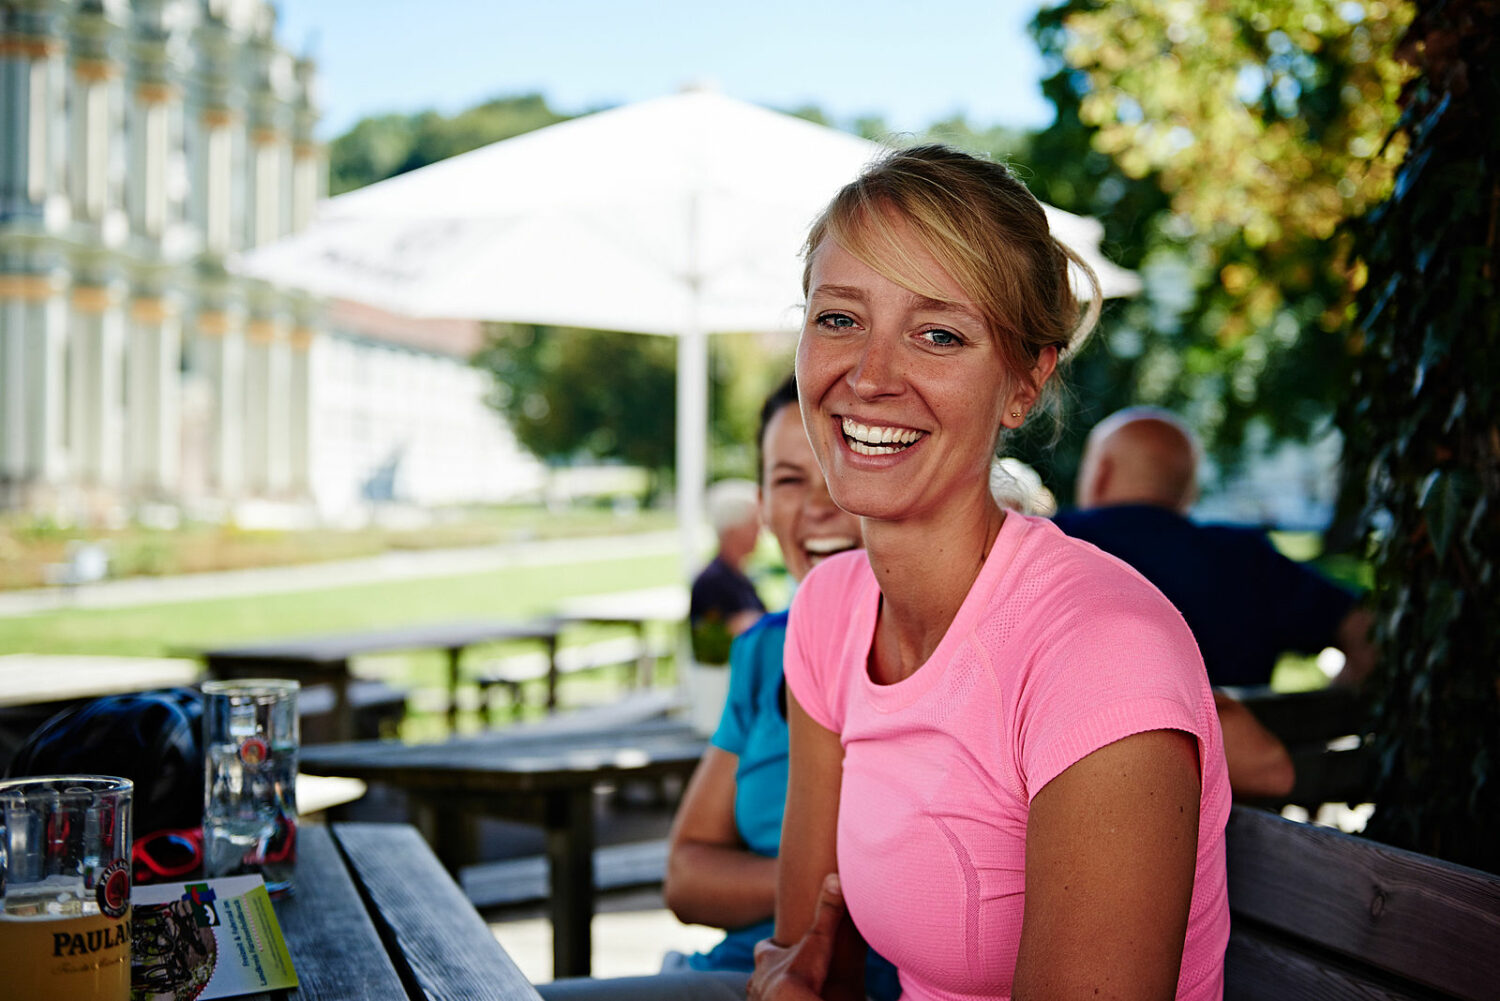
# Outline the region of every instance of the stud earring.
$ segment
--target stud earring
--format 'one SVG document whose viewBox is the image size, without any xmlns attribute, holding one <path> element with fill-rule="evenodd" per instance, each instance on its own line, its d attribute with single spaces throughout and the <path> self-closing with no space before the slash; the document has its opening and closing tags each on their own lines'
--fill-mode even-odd
<svg viewBox="0 0 1500 1001">
<path fill-rule="evenodd" d="M 1019 418 L 1023 416 L 1022 411 L 1013 411 L 1010 415 L 1014 418 Z"/>
</svg>

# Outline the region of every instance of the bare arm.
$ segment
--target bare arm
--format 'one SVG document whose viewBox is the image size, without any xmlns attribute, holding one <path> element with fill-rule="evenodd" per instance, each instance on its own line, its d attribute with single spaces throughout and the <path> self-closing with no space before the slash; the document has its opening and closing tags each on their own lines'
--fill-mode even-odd
<svg viewBox="0 0 1500 1001">
<path fill-rule="evenodd" d="M 1336 637 L 1336 645 L 1345 655 L 1345 665 L 1333 680 L 1333 684 L 1357 688 L 1372 671 L 1378 658 L 1378 650 L 1372 640 L 1371 633 L 1374 622 L 1373 612 L 1361 607 L 1354 607 L 1340 623 Z"/>
<path fill-rule="evenodd" d="M 1216 690 L 1213 695 L 1218 712 L 1231 787 L 1235 796 L 1253 798 L 1285 796 L 1291 792 L 1295 782 L 1295 767 L 1285 745 L 1256 719 L 1242 703 L 1228 695 Z"/>
<path fill-rule="evenodd" d="M 838 735 L 814 722 L 788 690 L 788 717 L 790 736 L 790 766 L 776 902 L 775 940 L 786 945 L 797 941 L 811 926 L 820 889 L 827 874 L 837 871 L 836 836 L 843 753 Z"/>
<path fill-rule="evenodd" d="M 1088 755 L 1047 784 L 1033 799 L 1027 826 L 1024 920 L 1012 996 L 1019 1001 L 1046 999 L 1169 999 L 1174 996 L 1180 969 L 1195 870 L 1200 783 L 1196 740 L 1182 731 L 1156 730 L 1129 736 Z"/>
<path fill-rule="evenodd" d="M 776 860 L 749 851 L 740 839 L 734 817 L 737 756 L 712 745 L 705 753 L 688 785 L 671 828 L 664 896 L 666 904 L 681 921 L 733 929 L 765 920 L 773 915 L 776 884 Z"/>
<path fill-rule="evenodd" d="M 807 1001 L 814 998 L 864 1001 L 864 946 L 844 911 L 837 881 L 827 877 L 836 871 L 836 835 L 843 752 L 838 736 L 812 720 L 788 692 L 791 762 L 779 866 L 774 939 L 757 946 L 755 972 L 749 984 L 749 997 L 755 1001 Z"/>
</svg>

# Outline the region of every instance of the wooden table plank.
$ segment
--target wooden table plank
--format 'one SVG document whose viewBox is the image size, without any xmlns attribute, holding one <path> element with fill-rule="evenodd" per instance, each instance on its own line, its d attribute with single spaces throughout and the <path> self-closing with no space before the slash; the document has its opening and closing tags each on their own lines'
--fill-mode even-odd
<svg viewBox="0 0 1500 1001">
<path fill-rule="evenodd" d="M 538 1001 L 539 995 L 493 936 L 485 923 L 433 856 L 414 829 L 404 825 L 374 824 L 339 824 L 333 832 L 350 866 L 383 926 L 381 932 L 392 952 L 398 954 L 407 967 L 408 978 L 421 988 L 422 996 L 433 1001 L 468 999 L 475 1001 Z"/>
<path fill-rule="evenodd" d="M 366 1001 L 408 1001 L 409 997 L 326 827 L 305 824 L 299 832 L 295 893 L 274 905 L 299 981 L 299 988 L 284 995 L 288 1001 Z"/>
</svg>

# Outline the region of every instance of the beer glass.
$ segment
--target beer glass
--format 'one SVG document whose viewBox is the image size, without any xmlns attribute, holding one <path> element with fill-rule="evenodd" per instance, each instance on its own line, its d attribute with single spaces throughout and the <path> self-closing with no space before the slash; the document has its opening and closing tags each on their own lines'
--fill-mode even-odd
<svg viewBox="0 0 1500 1001">
<path fill-rule="evenodd" d="M 205 784 L 204 849 L 205 873 L 208 877 L 260 873 L 274 896 L 292 891 L 297 825 L 295 782 L 299 744 L 298 682 L 279 679 L 208 681 L 202 685 L 206 780 Z"/>
<path fill-rule="evenodd" d="M 6 996 L 33 1001 L 74 1001 L 81 998 L 126 1001 L 130 996 L 131 815 L 133 784 L 126 778 L 93 775 L 35 777 L 0 781 L 0 961 Z"/>
</svg>

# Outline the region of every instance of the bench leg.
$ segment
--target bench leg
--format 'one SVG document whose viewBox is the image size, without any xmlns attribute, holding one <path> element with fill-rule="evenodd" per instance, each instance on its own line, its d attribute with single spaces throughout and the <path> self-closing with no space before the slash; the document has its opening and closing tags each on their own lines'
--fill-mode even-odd
<svg viewBox="0 0 1500 1001">
<path fill-rule="evenodd" d="M 449 700 L 448 717 L 450 732 L 456 734 L 458 730 L 458 714 L 459 710 L 458 693 L 461 680 L 460 665 L 462 650 L 458 648 L 452 648 L 447 651 L 448 657 Z"/>
<path fill-rule="evenodd" d="M 446 869 L 455 876 L 462 866 L 478 861 L 478 818 L 471 812 L 446 806 L 438 799 L 412 795 L 412 801 L 418 828 Z"/>
<path fill-rule="evenodd" d="M 548 667 L 546 681 L 547 688 L 546 701 L 546 710 L 550 715 L 557 710 L 557 689 L 559 677 L 559 670 L 557 660 L 557 641 L 555 636 L 544 642 L 548 659 Z"/>
<path fill-rule="evenodd" d="M 591 922 L 595 905 L 593 794 L 591 786 L 573 789 L 563 789 L 550 793 L 547 798 L 545 824 L 551 886 L 550 906 L 553 928 L 553 978 L 588 976 L 591 970 Z"/>
</svg>

